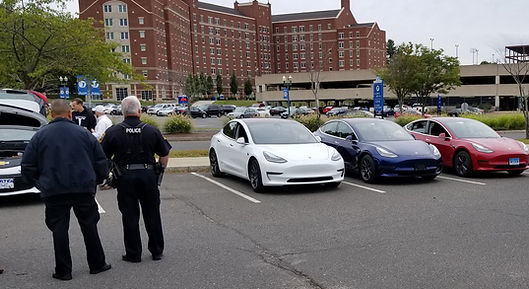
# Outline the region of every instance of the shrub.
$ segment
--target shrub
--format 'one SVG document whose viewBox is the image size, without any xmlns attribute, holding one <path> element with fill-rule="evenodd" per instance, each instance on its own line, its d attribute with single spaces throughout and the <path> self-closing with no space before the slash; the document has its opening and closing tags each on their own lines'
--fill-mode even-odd
<svg viewBox="0 0 529 289">
<path fill-rule="evenodd" d="M 171 116 L 165 124 L 165 130 L 166 132 L 171 134 L 178 133 L 187 133 L 191 132 L 192 128 L 192 123 L 190 118 L 185 116 L 179 115 L 173 115 L 175 116 Z"/>
<path fill-rule="evenodd" d="M 159 125 L 155 118 L 151 116 L 146 114 L 142 114 L 141 119 L 141 121 L 145 123 L 153 126 L 159 129 Z"/>
<path fill-rule="evenodd" d="M 327 119 L 328 118 L 322 116 L 319 121 L 316 114 L 311 114 L 309 115 L 302 115 L 294 116 L 293 119 L 299 122 L 309 129 L 312 132 L 316 131 L 322 123 L 323 124 Z"/>
<path fill-rule="evenodd" d="M 523 114 L 517 113 L 507 114 L 494 114 L 472 115 L 463 115 L 462 117 L 474 119 L 482 122 L 486 124 L 495 130 L 517 130 L 525 128 L 525 119 Z"/>
<path fill-rule="evenodd" d="M 397 118 L 395 118 L 394 122 L 400 125 L 400 126 L 404 126 L 409 123 L 415 120 L 420 119 L 423 117 L 421 116 L 412 116 L 404 115 L 406 116 L 401 116 Z"/>
</svg>

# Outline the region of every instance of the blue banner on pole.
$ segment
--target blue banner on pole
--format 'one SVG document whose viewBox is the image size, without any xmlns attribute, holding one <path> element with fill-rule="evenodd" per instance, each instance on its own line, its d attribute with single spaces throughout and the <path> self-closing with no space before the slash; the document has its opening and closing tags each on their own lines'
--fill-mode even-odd
<svg viewBox="0 0 529 289">
<path fill-rule="evenodd" d="M 381 80 L 379 76 L 373 83 L 373 91 L 374 109 L 375 115 L 382 115 L 384 103 L 383 96 L 383 80 Z"/>
<path fill-rule="evenodd" d="M 90 82 L 91 94 L 93 96 L 100 96 L 101 94 L 100 87 L 99 83 L 95 80 L 91 80 Z"/>
<path fill-rule="evenodd" d="M 437 106 L 437 110 L 440 111 L 441 111 L 442 103 L 441 95 L 439 94 L 438 93 Z"/>
<path fill-rule="evenodd" d="M 60 91 L 59 95 L 61 99 L 64 99 L 65 97 L 65 87 L 61 86 L 60 89 Z"/>
<path fill-rule="evenodd" d="M 70 93 L 69 88 L 68 86 L 64 88 L 64 95 L 66 99 L 69 99 L 70 97 Z"/>
<path fill-rule="evenodd" d="M 288 99 L 289 97 L 289 91 L 287 87 L 286 86 L 283 90 L 283 97 L 284 99 Z"/>
<path fill-rule="evenodd" d="M 84 76 L 82 75 L 78 75 L 77 78 L 77 85 L 78 95 L 81 96 L 86 96 L 88 93 L 88 87 L 87 82 Z"/>
</svg>

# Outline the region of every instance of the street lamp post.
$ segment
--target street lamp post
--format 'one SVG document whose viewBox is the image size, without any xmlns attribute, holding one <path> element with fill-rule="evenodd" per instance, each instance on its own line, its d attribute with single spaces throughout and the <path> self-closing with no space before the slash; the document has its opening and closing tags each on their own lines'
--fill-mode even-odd
<svg viewBox="0 0 529 289">
<path fill-rule="evenodd" d="M 289 92 L 291 84 L 292 84 L 292 78 L 293 78 L 290 74 L 287 79 L 286 75 L 282 77 L 283 86 L 286 88 L 287 104 L 287 117 L 290 117 L 290 92 Z"/>
<path fill-rule="evenodd" d="M 64 98 L 66 98 L 66 87 L 68 79 L 68 77 L 66 76 L 62 77 L 64 76 L 59 76 L 59 80 L 61 85 L 60 89 L 60 93 L 61 91 L 65 94 L 63 94 Z"/>
</svg>

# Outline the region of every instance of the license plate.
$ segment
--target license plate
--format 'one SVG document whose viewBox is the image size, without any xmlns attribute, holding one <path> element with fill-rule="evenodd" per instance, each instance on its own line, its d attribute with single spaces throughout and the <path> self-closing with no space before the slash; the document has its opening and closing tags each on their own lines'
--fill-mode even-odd
<svg viewBox="0 0 529 289">
<path fill-rule="evenodd" d="M 14 188 L 14 181 L 11 177 L 10 179 L 0 179 L 0 189 L 10 189 Z"/>
<path fill-rule="evenodd" d="M 509 161 L 509 165 L 513 166 L 514 165 L 519 165 L 519 158 L 510 158 Z"/>
<path fill-rule="evenodd" d="M 415 170 L 418 171 L 424 171 L 426 169 L 426 165 L 424 164 L 416 164 L 415 166 Z"/>
</svg>

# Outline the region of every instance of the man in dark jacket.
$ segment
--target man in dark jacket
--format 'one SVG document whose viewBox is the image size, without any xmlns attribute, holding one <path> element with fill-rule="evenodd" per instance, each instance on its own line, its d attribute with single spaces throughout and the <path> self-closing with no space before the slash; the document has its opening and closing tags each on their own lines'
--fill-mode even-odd
<svg viewBox="0 0 529 289">
<path fill-rule="evenodd" d="M 72 120 L 77 124 L 88 129 L 88 131 L 92 132 L 92 130 L 96 128 L 95 127 L 97 123 L 97 121 L 93 113 L 87 108 L 83 105 L 83 101 L 79 98 L 75 98 L 72 102 L 72 107 L 74 111 L 72 113 Z"/>
<path fill-rule="evenodd" d="M 54 246 L 56 267 L 52 278 L 63 280 L 71 280 L 72 264 L 69 246 L 68 230 L 70 221 L 70 211 L 72 207 L 77 218 L 84 238 L 87 254 L 87 259 L 91 275 L 108 270 L 112 267 L 106 263 L 104 253 L 98 233 L 97 226 L 100 217 L 97 204 L 95 200 L 96 186 L 104 180 L 108 174 L 107 159 L 99 143 L 89 131 L 72 122 L 72 114 L 69 104 L 64 100 L 59 99 L 54 101 L 51 106 L 51 114 L 54 120 L 42 128 L 35 134 L 26 148 L 22 159 L 21 168 L 22 175 L 30 182 L 34 183 L 41 192 L 41 196 L 45 204 L 45 221 L 48 228 L 52 231 Z"/>
</svg>

